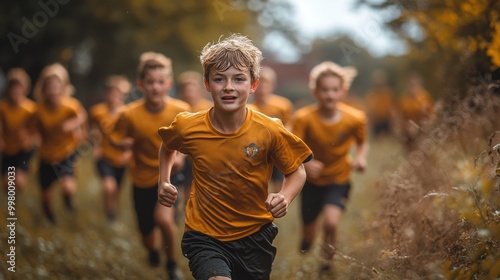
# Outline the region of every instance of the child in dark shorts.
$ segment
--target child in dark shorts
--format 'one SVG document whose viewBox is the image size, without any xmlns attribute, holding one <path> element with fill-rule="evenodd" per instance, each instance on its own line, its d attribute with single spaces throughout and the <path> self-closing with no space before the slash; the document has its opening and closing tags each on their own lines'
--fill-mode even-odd
<svg viewBox="0 0 500 280">
<path fill-rule="evenodd" d="M 301 194 L 302 231 L 301 252 L 308 252 L 317 234 L 320 213 L 322 212 L 324 236 L 322 247 L 322 252 L 324 259 L 320 265 L 320 271 L 326 271 L 330 270 L 337 240 L 338 225 L 349 195 L 350 187 L 350 169 L 361 171 L 365 169 L 366 163 L 367 144 L 366 127 L 366 118 L 363 112 L 340 102 L 346 94 L 352 80 L 356 74 L 356 70 L 350 67 L 344 68 L 332 62 L 326 61 L 314 67 L 310 75 L 309 87 L 313 95 L 317 99 L 316 103 L 302 108 L 295 113 L 291 126 L 292 132 L 301 138 L 315 152 L 315 159 L 305 164 L 307 175 L 306 183 L 303 188 Z M 352 162 L 349 155 L 352 144 L 356 147 L 355 155 Z"/>
</svg>

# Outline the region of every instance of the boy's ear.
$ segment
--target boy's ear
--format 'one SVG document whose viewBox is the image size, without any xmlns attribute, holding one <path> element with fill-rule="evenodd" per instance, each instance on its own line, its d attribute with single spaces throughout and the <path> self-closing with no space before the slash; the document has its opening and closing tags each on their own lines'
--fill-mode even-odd
<svg viewBox="0 0 500 280">
<path fill-rule="evenodd" d="M 250 92 L 251 94 L 254 93 L 258 86 L 260 82 L 258 79 L 254 81 L 251 85 L 250 90 L 251 90 Z"/>
<path fill-rule="evenodd" d="M 205 88 L 209 93 L 210 91 L 210 86 L 209 82 L 205 79 L 207 78 L 203 78 L 203 83 L 205 87 Z"/>
</svg>

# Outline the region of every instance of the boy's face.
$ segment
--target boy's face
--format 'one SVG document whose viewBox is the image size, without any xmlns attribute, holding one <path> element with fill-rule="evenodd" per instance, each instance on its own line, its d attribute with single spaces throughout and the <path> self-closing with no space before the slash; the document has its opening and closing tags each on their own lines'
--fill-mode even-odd
<svg viewBox="0 0 500 280">
<path fill-rule="evenodd" d="M 273 80 L 268 76 L 270 75 L 261 75 L 260 79 L 259 80 L 259 85 L 256 90 L 254 96 L 255 101 L 259 102 L 264 102 L 266 96 L 270 94 L 274 91 L 275 87 L 274 84 L 275 86 L 274 80 Z"/>
<path fill-rule="evenodd" d="M 62 97 L 63 91 L 63 84 L 61 80 L 59 78 L 55 77 L 49 77 L 45 82 L 45 86 L 44 91 L 46 100 L 51 103 L 57 103 L 58 99 Z"/>
<path fill-rule="evenodd" d="M 327 75 L 319 78 L 317 82 L 317 86 L 313 93 L 314 96 L 317 100 L 320 107 L 327 110 L 334 110 L 337 103 L 339 101 L 345 96 L 345 91 L 342 86 L 342 81 L 340 77 L 331 75 Z"/>
<path fill-rule="evenodd" d="M 17 82 L 13 82 L 9 87 L 7 93 L 8 98 L 12 101 L 17 103 L 22 101 L 26 96 L 27 93 L 25 87 L 21 84 Z"/>
<path fill-rule="evenodd" d="M 208 92 L 210 92 L 213 99 L 215 109 L 227 112 L 234 112 L 240 109 L 246 108 L 246 103 L 250 94 L 254 93 L 259 83 L 258 79 L 252 83 L 249 69 L 241 70 L 231 67 L 228 70 L 222 71 L 215 69 L 210 70 L 208 77 L 208 80 L 203 81 Z"/>
<path fill-rule="evenodd" d="M 146 102 L 147 102 L 153 105 L 159 105 L 163 103 L 167 94 L 170 89 L 172 84 L 172 80 L 166 68 L 157 68 L 153 69 L 147 70 L 143 79 L 138 81 L 138 86 L 144 91 L 145 95 Z"/>
<path fill-rule="evenodd" d="M 189 82 L 182 85 L 180 94 L 180 98 L 191 105 L 195 104 L 200 99 L 204 98 L 204 90 L 200 83 L 190 82 Z"/>
<path fill-rule="evenodd" d="M 117 88 L 115 87 L 109 87 L 106 92 L 106 102 L 112 107 L 117 107 L 123 105 L 125 100 L 126 94 L 122 92 Z"/>
</svg>

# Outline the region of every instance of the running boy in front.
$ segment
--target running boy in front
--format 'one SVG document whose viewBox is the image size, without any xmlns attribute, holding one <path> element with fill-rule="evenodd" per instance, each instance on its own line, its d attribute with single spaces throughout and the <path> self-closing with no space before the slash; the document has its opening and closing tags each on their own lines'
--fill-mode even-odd
<svg viewBox="0 0 500 280">
<path fill-rule="evenodd" d="M 204 70 L 204 85 L 213 97 L 214 107 L 197 113 L 180 113 L 169 127 L 160 128 L 159 133 L 163 141 L 160 151 L 159 203 L 171 208 L 177 197 L 177 189 L 168 181 L 177 151 L 187 154 L 193 161 L 193 183 L 186 207 L 185 231 L 181 245 L 183 253 L 189 260 L 190 269 L 195 279 L 270 279 L 271 268 L 277 249 L 271 244 L 279 231 L 272 221 L 287 214 L 289 205 L 300 192 L 306 176 L 303 163 L 313 158 L 312 152 L 302 140 L 289 132 L 278 119 L 273 119 L 246 107 L 249 95 L 254 93 L 259 83 L 260 62 L 262 58 L 261 51 L 253 45 L 248 38 L 236 34 L 214 44 L 207 44 L 199 57 Z M 274 164 L 286 175 L 279 193 L 268 193 L 268 184 Z"/>
</svg>

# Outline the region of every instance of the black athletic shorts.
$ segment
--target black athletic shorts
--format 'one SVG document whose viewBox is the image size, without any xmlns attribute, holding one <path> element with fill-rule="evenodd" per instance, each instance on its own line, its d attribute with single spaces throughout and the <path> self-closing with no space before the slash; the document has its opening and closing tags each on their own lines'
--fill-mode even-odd
<svg viewBox="0 0 500 280">
<path fill-rule="evenodd" d="M 26 172 L 28 171 L 29 163 L 29 162 L 31 158 L 34 153 L 33 149 L 29 151 L 20 151 L 20 152 L 16 154 L 11 156 L 3 154 L 2 157 L 1 166 L 2 174 L 7 172 L 9 167 L 13 167 L 18 168 Z"/>
<path fill-rule="evenodd" d="M 116 167 L 112 165 L 105 159 L 102 158 L 97 161 L 97 166 L 98 172 L 101 178 L 109 177 L 113 177 L 116 181 L 117 183 L 117 187 L 120 187 L 123 178 L 125 173 L 126 167 Z"/>
<path fill-rule="evenodd" d="M 205 280 L 215 276 L 222 276 L 237 280 L 245 280 L 270 279 L 270 274 L 277 249 L 271 244 L 278 233 L 278 228 L 273 222 L 263 225 L 259 231 L 251 235 L 235 241 L 223 242 L 197 231 L 186 231 L 183 236 L 181 246 L 183 255 L 189 260 L 189 267 L 194 278 L 198 280 Z"/>
<path fill-rule="evenodd" d="M 74 153 L 68 157 L 64 160 L 56 164 L 52 164 L 46 163 L 42 160 L 40 160 L 39 171 L 39 182 L 42 189 L 44 190 L 50 187 L 54 181 L 58 180 L 64 176 L 74 176 L 74 165 L 77 158 L 77 153 Z"/>
<path fill-rule="evenodd" d="M 140 232 L 144 236 L 148 235 L 155 227 L 154 213 L 155 209 L 158 199 L 158 184 L 147 188 L 143 188 L 133 185 L 133 195 L 134 207 L 139 228 Z M 177 206 L 179 199 L 177 199 L 173 207 Z M 173 176 L 171 179 L 173 185 Z"/>
<path fill-rule="evenodd" d="M 273 168 L 273 172 L 271 177 L 271 181 L 283 181 L 284 177 L 284 176 L 279 169 L 275 166 Z"/>
<path fill-rule="evenodd" d="M 154 212 L 158 198 L 158 184 L 147 188 L 143 188 L 133 185 L 133 195 L 134 207 L 138 224 L 140 231 L 143 236 L 147 236 L 153 230 L 155 225 L 154 216 Z"/>
<path fill-rule="evenodd" d="M 345 208 L 345 204 L 349 196 L 350 187 L 350 183 L 338 184 L 331 184 L 324 186 L 318 186 L 306 181 L 306 182 L 301 192 L 301 213 L 304 224 L 308 224 L 314 221 L 318 216 L 323 208 L 327 204 L 335 205 L 344 210 Z"/>
</svg>

